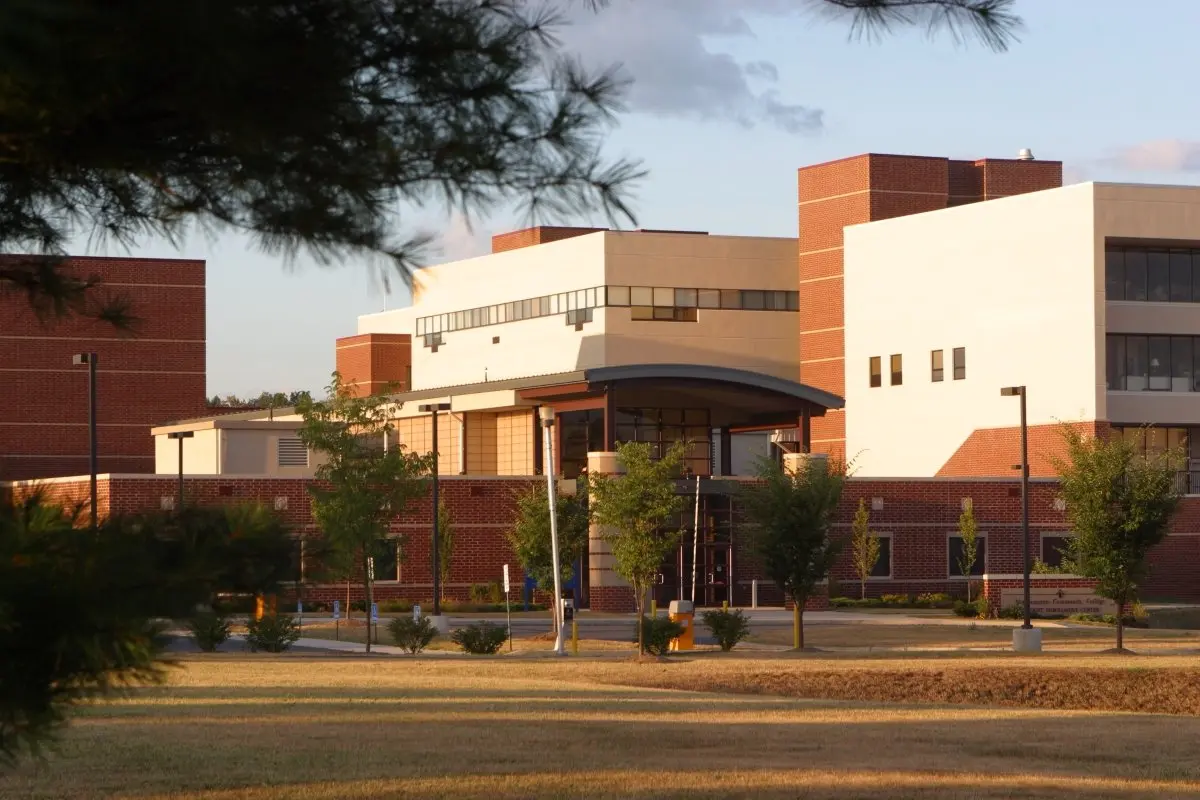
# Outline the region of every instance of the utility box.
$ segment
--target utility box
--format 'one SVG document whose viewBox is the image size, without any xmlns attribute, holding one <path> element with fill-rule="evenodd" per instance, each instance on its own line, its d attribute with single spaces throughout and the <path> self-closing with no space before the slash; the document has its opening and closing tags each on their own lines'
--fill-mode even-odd
<svg viewBox="0 0 1200 800">
<path fill-rule="evenodd" d="M 680 624 L 683 629 L 679 636 L 671 640 L 669 647 L 670 651 L 694 650 L 694 604 L 689 601 L 677 600 L 671 602 L 669 606 L 669 619 Z"/>
</svg>

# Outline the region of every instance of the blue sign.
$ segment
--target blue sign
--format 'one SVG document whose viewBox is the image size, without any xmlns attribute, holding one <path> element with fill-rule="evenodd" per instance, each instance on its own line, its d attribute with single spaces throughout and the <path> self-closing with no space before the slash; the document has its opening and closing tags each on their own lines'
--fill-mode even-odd
<svg viewBox="0 0 1200 800">
<path fill-rule="evenodd" d="M 334 599 L 332 609 L 333 618 L 336 622 L 336 620 L 340 620 L 340 601 Z"/>
<path fill-rule="evenodd" d="M 297 604 L 297 612 L 299 615 L 303 615 L 303 605 L 302 601 L 298 601 Z"/>
<path fill-rule="evenodd" d="M 378 603 L 372 603 L 371 608 L 371 620 L 373 623 L 377 623 L 379 619 Z"/>
</svg>

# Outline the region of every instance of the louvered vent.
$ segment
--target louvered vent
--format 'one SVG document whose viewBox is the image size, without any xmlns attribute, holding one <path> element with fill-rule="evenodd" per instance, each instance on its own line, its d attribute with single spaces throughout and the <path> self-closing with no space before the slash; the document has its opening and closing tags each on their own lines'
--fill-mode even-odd
<svg viewBox="0 0 1200 800">
<path fill-rule="evenodd" d="M 299 437 L 281 437 L 278 441 L 278 467 L 309 467 L 309 456 L 308 449 Z"/>
</svg>

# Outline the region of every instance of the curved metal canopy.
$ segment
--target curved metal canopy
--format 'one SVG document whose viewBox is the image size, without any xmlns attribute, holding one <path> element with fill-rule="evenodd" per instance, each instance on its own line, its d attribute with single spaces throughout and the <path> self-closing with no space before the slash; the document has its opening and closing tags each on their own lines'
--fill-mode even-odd
<svg viewBox="0 0 1200 800">
<path fill-rule="evenodd" d="M 587 383 L 599 383 L 614 381 L 675 379 L 717 382 L 755 388 L 799 399 L 827 409 L 844 409 L 844 399 L 831 393 L 797 382 L 745 370 L 725 367 L 684 364 L 640 364 L 634 365 L 603 367 L 583 370 Z"/>
</svg>

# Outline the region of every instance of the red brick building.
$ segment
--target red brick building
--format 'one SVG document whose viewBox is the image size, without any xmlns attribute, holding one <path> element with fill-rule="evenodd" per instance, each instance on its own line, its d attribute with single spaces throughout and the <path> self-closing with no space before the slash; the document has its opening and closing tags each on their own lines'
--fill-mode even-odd
<svg viewBox="0 0 1200 800">
<path fill-rule="evenodd" d="M 837 528 L 847 535 L 860 498 L 871 508 L 871 529 L 884 540 L 883 555 L 867 587 L 867 595 L 942 592 L 961 597 L 967 587 L 962 576 L 953 576 L 953 542 L 965 502 L 972 506 L 983 542 L 975 577 L 1020 574 L 1022 561 L 1019 481 L 935 478 L 922 480 L 850 480 L 839 512 Z M 513 496 L 539 478 L 446 477 L 440 485 L 455 527 L 456 547 L 446 596 L 467 600 L 472 586 L 500 580 L 502 564 L 509 563 L 514 587 L 519 587 L 524 577 L 504 538 L 514 512 Z M 1166 540 L 1152 551 L 1142 599 L 1200 603 L 1196 565 L 1200 563 L 1200 498 L 1185 497 Z M 306 479 L 186 477 L 185 490 L 190 502 L 217 504 L 254 500 L 276 508 L 301 536 L 314 533 Z M 377 598 L 428 601 L 432 590 L 429 557 L 431 506 L 428 496 L 391 524 L 391 536 L 404 537 L 401 564 L 377 566 Z M 750 606 L 753 581 L 758 580 L 761 605 L 782 604 L 782 594 L 766 580 L 734 523 L 730 531 L 728 569 L 733 585 L 699 574 L 697 603 L 712 606 L 730 599 L 734 605 Z M 173 475 L 103 475 L 98 488 L 101 515 L 172 508 L 177 485 Z M 1067 528 L 1053 481 L 1035 478 L 1030 487 L 1030 546 L 1035 557 L 1051 560 Z M 690 598 L 691 540 L 685 532 L 675 563 L 667 564 L 655 597 L 663 605 L 682 594 Z M 590 591 L 586 577 L 579 598 L 594 610 L 630 611 L 633 599 L 628 590 Z M 88 488 L 86 477 L 48 481 L 51 495 L 65 502 L 86 499 Z M 836 593 L 858 597 L 859 582 L 845 553 L 835 572 Z M 709 499 L 731 491 L 732 480 L 704 484 L 704 515 L 722 505 Z M 314 599 L 346 598 L 344 583 L 306 591 Z M 721 536 L 719 527 L 702 520 L 704 535 L 700 550 Z M 681 527 L 690 524 L 693 509 L 689 506 L 681 516 Z M 350 586 L 351 597 L 361 598 L 361 587 Z M 701 555 L 700 572 L 713 568 Z M 17 495 L 30 484 L 13 486 Z"/>
<path fill-rule="evenodd" d="M 72 257 L 66 268 L 77 277 L 100 280 L 99 294 L 127 297 L 138 324 L 127 334 L 96 320 L 74 317 L 41 320 L 33 314 L 21 293 L 0 294 L 0 465 L 0 481 L 83 474 L 88 471 L 88 368 L 73 365 L 73 355 L 92 351 L 98 355 L 97 391 L 99 471 L 117 473 L 154 472 L 154 445 L 148 429 L 155 424 L 206 413 L 206 375 L 205 262 L 194 260 Z"/>
</svg>

